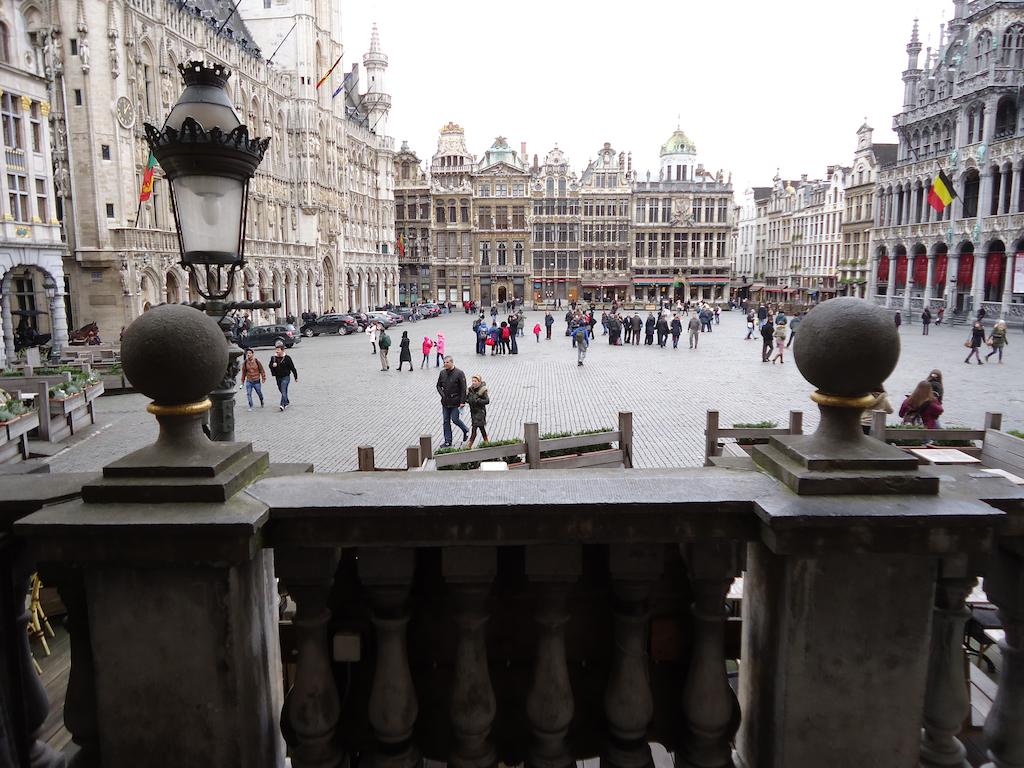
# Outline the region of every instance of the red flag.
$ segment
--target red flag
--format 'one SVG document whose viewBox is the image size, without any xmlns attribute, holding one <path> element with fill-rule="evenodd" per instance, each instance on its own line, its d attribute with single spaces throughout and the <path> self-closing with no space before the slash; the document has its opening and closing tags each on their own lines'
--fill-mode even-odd
<svg viewBox="0 0 1024 768">
<path fill-rule="evenodd" d="M 143 177 L 139 200 L 140 202 L 146 202 L 151 198 L 153 190 L 156 161 L 155 157 L 151 151 Z"/>
</svg>

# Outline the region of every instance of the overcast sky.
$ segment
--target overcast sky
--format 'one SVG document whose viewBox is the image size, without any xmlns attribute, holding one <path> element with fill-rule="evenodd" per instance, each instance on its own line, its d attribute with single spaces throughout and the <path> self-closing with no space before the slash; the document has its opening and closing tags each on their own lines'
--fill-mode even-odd
<svg viewBox="0 0 1024 768">
<path fill-rule="evenodd" d="M 378 3 L 343 3 L 345 65 L 359 60 L 368 47 L 371 23 L 377 21 L 383 49 L 390 59 L 386 83 L 393 100 L 389 130 L 399 147 L 404 138 L 424 161 L 436 151 L 438 128 L 450 120 L 464 126 L 469 150 L 479 157 L 500 134 L 516 149 L 526 140 L 529 155 L 543 155 L 557 143 L 579 173 L 607 140 L 618 151 L 631 151 L 641 180 L 648 169 L 657 178 L 659 149 L 678 124 L 697 145 L 699 160 L 710 170 L 731 172 L 738 195 L 748 185 L 768 185 L 778 167 L 784 177 L 823 176 L 826 164 L 851 164 L 858 128 L 866 116 L 877 142 L 895 142 L 891 120 L 902 104 L 906 48 L 914 18 L 920 16 L 922 45 L 938 45 L 939 25 L 952 16 L 953 2 L 910 0 L 787 0 L 689 3 L 651 0 L 602 4 L 577 0 L 529 0 L 499 5 L 461 0 L 390 0 Z"/>
</svg>

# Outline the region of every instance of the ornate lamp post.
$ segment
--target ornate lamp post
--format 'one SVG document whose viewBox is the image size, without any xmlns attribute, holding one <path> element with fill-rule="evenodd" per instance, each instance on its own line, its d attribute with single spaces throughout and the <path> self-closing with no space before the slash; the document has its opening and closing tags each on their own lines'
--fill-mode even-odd
<svg viewBox="0 0 1024 768">
<path fill-rule="evenodd" d="M 204 301 L 192 304 L 216 319 L 229 337 L 233 324 L 227 313 L 241 309 L 255 310 L 280 307 L 280 302 L 228 301 L 235 285 L 236 274 L 244 267 L 244 246 L 249 184 L 267 149 L 270 139 L 252 137 L 233 107 L 225 88 L 231 72 L 221 64 L 192 61 L 179 66 L 186 88 L 170 112 L 162 129 L 145 123 L 146 138 L 150 148 L 169 181 L 183 268 L 190 272 Z M 211 393 L 210 436 L 213 440 L 234 441 L 234 401 L 241 349 L 232 348 L 226 373 L 218 389 Z"/>
</svg>

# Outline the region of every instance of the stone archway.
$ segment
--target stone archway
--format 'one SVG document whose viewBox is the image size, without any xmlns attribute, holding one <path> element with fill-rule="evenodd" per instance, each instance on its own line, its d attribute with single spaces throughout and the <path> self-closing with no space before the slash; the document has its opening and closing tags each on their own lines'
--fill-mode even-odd
<svg viewBox="0 0 1024 768">
<path fill-rule="evenodd" d="M 0 365 L 6 366 L 7 362 L 15 359 L 16 349 L 51 344 L 51 351 L 59 351 L 68 341 L 67 317 L 63 287 L 64 276 L 59 264 L 51 264 L 49 269 L 36 263 L 26 263 L 19 261 L 9 265 L 0 281 L 0 317 L 2 317 L 3 353 Z"/>
</svg>

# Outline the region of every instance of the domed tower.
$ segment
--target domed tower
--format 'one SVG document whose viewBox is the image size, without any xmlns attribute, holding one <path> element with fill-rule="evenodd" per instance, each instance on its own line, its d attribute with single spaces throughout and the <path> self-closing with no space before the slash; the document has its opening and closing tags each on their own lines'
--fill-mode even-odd
<svg viewBox="0 0 1024 768">
<path fill-rule="evenodd" d="M 697 152 L 695 144 L 678 127 L 661 148 L 660 154 L 661 164 L 661 179 L 667 181 L 687 181 L 696 180 L 697 160 Z"/>
<path fill-rule="evenodd" d="M 367 85 L 367 91 L 364 98 L 368 113 L 370 127 L 379 135 L 387 135 L 387 119 L 391 104 L 391 98 L 385 89 L 385 72 L 388 66 L 388 58 L 381 49 L 377 24 L 373 23 L 370 48 L 363 56 L 363 63 L 366 71 Z"/>
</svg>

